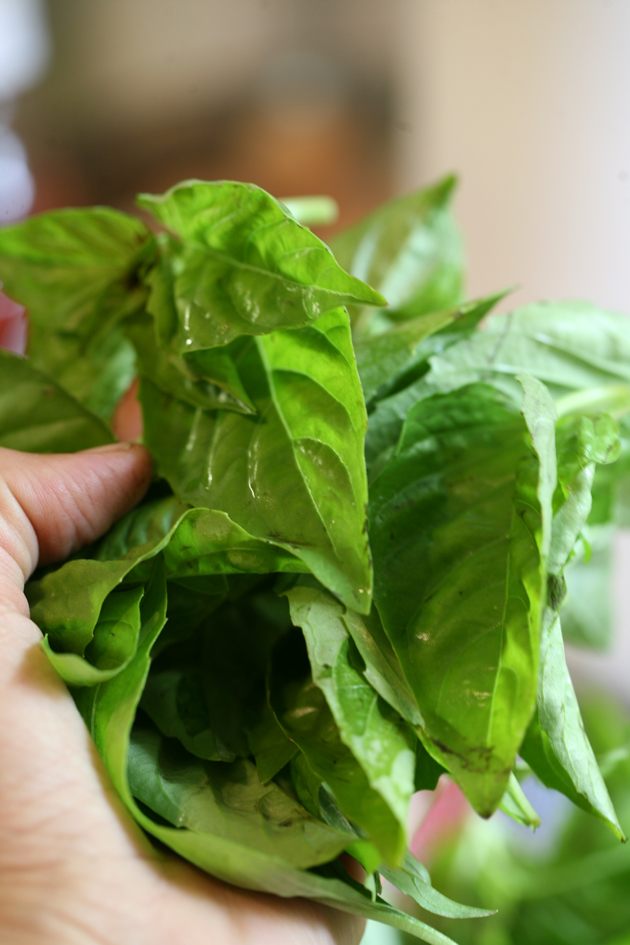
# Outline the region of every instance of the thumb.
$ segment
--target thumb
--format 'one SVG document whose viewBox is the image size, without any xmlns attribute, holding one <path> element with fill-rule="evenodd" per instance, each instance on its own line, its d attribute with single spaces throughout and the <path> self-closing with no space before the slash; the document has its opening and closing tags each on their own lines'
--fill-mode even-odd
<svg viewBox="0 0 630 945">
<path fill-rule="evenodd" d="M 142 447 L 125 443 L 115 443 L 107 446 L 72 454 L 31 454 L 0 448 L 0 500 L 0 538 L 10 539 L 6 550 L 15 558 L 26 579 L 38 563 L 45 563 L 68 556 L 72 552 L 98 538 L 142 497 L 150 482 L 151 468 L 149 453 Z"/>
</svg>

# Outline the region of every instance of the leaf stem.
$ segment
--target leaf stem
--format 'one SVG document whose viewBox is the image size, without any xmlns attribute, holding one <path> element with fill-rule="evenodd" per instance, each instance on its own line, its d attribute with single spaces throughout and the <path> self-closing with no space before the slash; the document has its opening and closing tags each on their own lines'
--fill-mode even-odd
<svg viewBox="0 0 630 945">
<path fill-rule="evenodd" d="M 281 201 L 299 223 L 308 226 L 316 226 L 329 225 L 335 223 L 338 217 L 338 206 L 335 200 L 328 196 L 300 196 L 296 197 L 281 198 Z"/>
<path fill-rule="evenodd" d="M 571 414 L 588 413 L 607 413 L 618 419 L 630 412 L 630 385 L 624 384 L 602 386 L 574 392 L 559 399 L 556 404 L 558 416 L 563 417 Z"/>
</svg>

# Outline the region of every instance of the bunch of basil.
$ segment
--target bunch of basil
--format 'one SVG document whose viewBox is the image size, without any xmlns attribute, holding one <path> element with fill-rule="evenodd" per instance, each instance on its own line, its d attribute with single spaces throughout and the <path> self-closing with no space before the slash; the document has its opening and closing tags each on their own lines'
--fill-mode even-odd
<svg viewBox="0 0 630 945">
<path fill-rule="evenodd" d="M 146 499 L 98 543 L 63 564 L 36 574 L 27 591 L 50 660 L 69 685 L 120 796 L 142 828 L 201 868 L 232 883 L 285 896 L 305 896 L 394 925 L 432 944 L 451 940 L 381 897 L 381 876 L 430 912 L 457 918 L 485 914 L 451 902 L 432 888 L 427 872 L 406 850 L 409 799 L 448 772 L 483 817 L 501 807 L 526 824 L 537 822 L 514 773 L 517 763 L 622 834 L 585 731 L 565 662 L 562 633 L 599 646 L 606 631 L 610 529 L 627 514 L 630 459 L 630 321 L 582 304 L 538 304 L 479 324 L 501 295 L 462 304 L 462 249 L 449 213 L 451 180 L 387 205 L 335 239 L 330 250 L 284 205 L 253 184 L 188 182 L 138 203 L 162 225 L 158 234 L 134 217 L 104 208 L 54 211 L 0 231 L 0 277 L 8 294 L 28 307 L 29 358 L 0 354 L 0 445 L 26 450 L 71 451 L 111 441 L 109 422 L 121 394 L 138 375 L 146 442 L 159 476 Z M 351 878 L 339 857 L 345 850 L 366 868 L 364 883 Z"/>
</svg>

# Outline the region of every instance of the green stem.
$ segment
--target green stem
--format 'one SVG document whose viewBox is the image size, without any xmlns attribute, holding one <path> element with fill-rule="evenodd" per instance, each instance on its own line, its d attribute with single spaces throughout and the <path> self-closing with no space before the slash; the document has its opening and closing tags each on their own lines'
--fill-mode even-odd
<svg viewBox="0 0 630 945">
<path fill-rule="evenodd" d="M 338 206 L 335 200 L 328 196 L 302 196 L 298 197 L 281 198 L 281 201 L 285 206 L 300 223 L 307 226 L 319 226 L 333 224 L 338 218 Z"/>
<path fill-rule="evenodd" d="M 559 399 L 556 404 L 558 416 L 562 417 L 572 414 L 580 414 L 607 413 L 618 419 L 630 412 L 630 385 L 624 384 L 615 384 L 579 391 L 569 394 Z"/>
</svg>

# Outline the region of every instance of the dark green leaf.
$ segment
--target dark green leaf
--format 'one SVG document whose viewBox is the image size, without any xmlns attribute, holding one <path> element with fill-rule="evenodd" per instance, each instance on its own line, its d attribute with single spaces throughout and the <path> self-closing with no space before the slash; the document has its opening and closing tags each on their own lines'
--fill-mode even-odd
<svg viewBox="0 0 630 945">
<path fill-rule="evenodd" d="M 399 862 L 405 848 L 398 821 L 380 795 L 372 789 L 367 777 L 349 749 L 341 741 L 337 726 L 321 692 L 311 681 L 306 681 L 302 686 L 287 688 L 282 699 L 278 696 L 274 702 L 277 717 L 284 730 L 300 749 L 315 779 L 323 782 L 329 789 L 339 808 L 364 834 L 379 851 L 379 858 L 394 863 Z"/>
<path fill-rule="evenodd" d="M 287 570 L 301 570 L 300 564 L 274 546 L 253 538 L 232 522 L 225 513 L 199 509 L 186 509 L 173 499 L 149 502 L 128 514 L 102 542 L 93 549 L 94 558 L 75 558 L 30 583 L 27 589 L 33 618 L 48 637 L 53 650 L 84 656 L 93 639 L 100 613 L 106 599 L 124 581 L 143 581 L 153 568 L 149 561 L 160 553 L 168 577 L 178 579 L 205 575 L 266 573 Z M 71 594 L 72 607 L 67 606 Z"/>
<path fill-rule="evenodd" d="M 48 330 L 36 325 L 29 326 L 28 356 L 32 363 L 53 377 L 62 388 L 74 396 L 89 410 L 104 420 L 109 421 L 119 400 L 131 384 L 136 374 L 136 367 L 134 349 L 119 326 L 114 323 L 119 313 L 113 308 L 108 306 L 107 313 L 103 312 L 103 321 L 95 330 L 84 335 L 60 330 Z"/>
<path fill-rule="evenodd" d="M 498 293 L 478 300 L 473 300 L 447 310 L 426 313 L 389 328 L 377 334 L 358 335 L 355 342 L 355 350 L 366 401 L 369 405 L 372 400 L 388 396 L 398 388 L 404 388 L 428 371 L 430 358 L 463 338 L 475 329 L 480 321 L 506 293 Z"/>
<path fill-rule="evenodd" d="M 480 813 L 489 814 L 501 800 L 525 729 L 535 705 L 540 623 L 544 601 L 545 569 L 551 522 L 551 497 L 555 483 L 554 418 L 545 389 L 531 380 L 526 384 L 522 413 L 497 392 L 479 385 L 421 401 L 408 415 L 396 453 L 375 481 L 371 493 L 371 536 L 376 575 L 375 602 L 422 714 L 427 749 L 454 775 Z"/>
<path fill-rule="evenodd" d="M 448 325 L 455 317 L 455 312 L 442 311 L 435 313 L 426 313 L 384 332 L 374 335 L 359 336 L 355 343 L 355 351 L 365 399 L 368 404 L 379 392 L 383 386 L 394 381 L 409 362 L 416 347 L 423 340 Z"/>
<path fill-rule="evenodd" d="M 80 705 L 116 790 L 140 825 L 164 844 L 215 876 L 243 887 L 288 896 L 308 897 L 352 913 L 374 918 L 411 933 L 431 945 L 454 945 L 450 939 L 419 920 L 407 915 L 380 899 L 373 903 L 370 893 L 339 870 L 331 870 L 329 875 L 295 869 L 277 853 L 277 847 L 262 853 L 251 844 L 252 824 L 246 817 L 244 822 L 229 812 L 232 803 L 247 800 L 250 805 L 261 790 L 254 779 L 254 798 L 247 788 L 247 778 L 253 778 L 253 768 L 247 768 L 245 781 L 226 792 L 231 803 L 225 803 L 226 793 L 217 797 L 212 790 L 213 809 L 221 812 L 212 823 L 212 834 L 196 830 L 196 805 L 190 812 L 192 825 L 169 827 L 147 815 L 137 804 L 129 786 L 130 735 L 138 703 L 149 671 L 151 650 L 165 622 L 165 591 L 157 573 L 143 603 L 143 627 L 140 645 L 134 658 L 122 673 L 94 689 L 84 690 Z M 163 773 L 153 766 L 147 770 L 141 753 L 132 760 L 136 790 L 159 802 L 163 810 L 173 810 L 173 797 L 180 818 L 182 795 L 195 798 L 188 778 L 176 769 L 174 779 L 167 786 L 161 778 Z M 336 846 L 334 830 L 307 820 L 313 827 L 313 837 L 330 838 L 327 857 Z M 257 830 L 269 828 L 264 820 L 264 808 L 259 804 L 254 816 L 258 821 Z M 201 826 L 207 826 L 208 808 L 204 805 Z M 311 856 L 321 855 L 321 846 L 315 855 L 308 845 Z M 207 781 L 204 790 L 211 791 Z M 271 814 L 278 810 L 274 803 Z M 294 846 L 304 848 L 301 841 Z M 294 845 L 285 841 L 286 847 Z"/>
<path fill-rule="evenodd" d="M 259 777 L 264 784 L 275 777 L 294 757 L 298 751 L 297 746 L 287 737 L 267 702 L 262 709 L 257 723 L 251 728 L 248 739 L 251 752 L 254 757 Z"/>
<path fill-rule="evenodd" d="M 278 599 L 272 591 L 259 591 L 233 601 L 225 600 L 185 643 L 164 651 L 154 662 L 141 704 L 162 734 L 179 740 L 188 751 L 206 760 L 233 760 L 236 756 L 246 757 L 249 753 L 248 734 L 259 721 L 265 702 L 265 680 L 271 649 L 278 638 L 290 628 L 288 608 L 285 599 Z"/>
<path fill-rule="evenodd" d="M 399 715 L 413 726 L 421 726 L 422 719 L 419 709 L 403 673 L 397 656 L 384 630 L 377 613 L 374 609 L 366 618 L 348 610 L 342 617 L 343 623 L 363 660 L 365 677 L 372 687 Z"/>
</svg>

